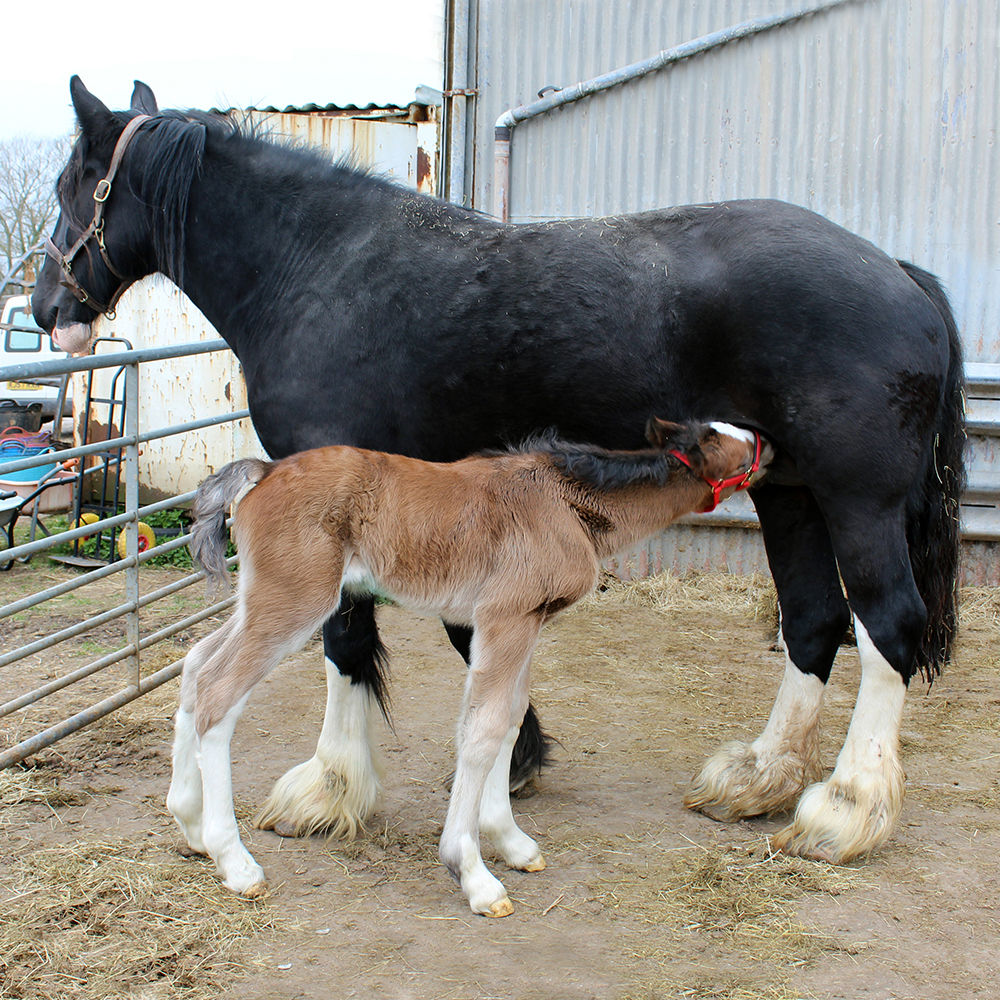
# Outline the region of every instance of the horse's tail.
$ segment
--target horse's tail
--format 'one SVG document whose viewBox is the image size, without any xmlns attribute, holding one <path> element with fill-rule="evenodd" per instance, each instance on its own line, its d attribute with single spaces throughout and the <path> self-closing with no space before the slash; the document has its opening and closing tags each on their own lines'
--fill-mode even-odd
<svg viewBox="0 0 1000 1000">
<path fill-rule="evenodd" d="M 957 624 L 957 589 L 961 542 L 960 536 L 959 503 L 966 484 L 964 460 L 965 434 L 964 382 L 961 345 L 957 326 L 945 292 L 934 276 L 910 263 L 899 261 L 900 266 L 934 304 L 946 327 L 949 340 L 949 361 L 943 401 L 935 429 L 932 454 L 922 481 L 908 499 L 907 536 L 911 563 L 917 586 L 928 613 L 926 630 L 917 652 L 916 668 L 931 682 L 949 658 Z"/>
<path fill-rule="evenodd" d="M 228 512 L 234 510 L 240 499 L 272 470 L 274 464 L 258 459 L 242 459 L 229 464 L 203 481 L 198 490 L 192 510 L 195 519 L 189 548 L 195 561 L 205 572 L 210 594 L 218 587 L 225 593 L 228 589 L 228 578 L 226 560 L 227 531 L 226 520 Z"/>
</svg>

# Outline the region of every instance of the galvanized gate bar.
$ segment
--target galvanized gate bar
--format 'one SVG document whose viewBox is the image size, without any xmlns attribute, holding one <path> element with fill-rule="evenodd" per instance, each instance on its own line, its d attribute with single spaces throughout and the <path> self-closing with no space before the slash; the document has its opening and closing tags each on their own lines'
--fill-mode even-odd
<svg viewBox="0 0 1000 1000">
<path fill-rule="evenodd" d="M 95 523 L 2 551 L 0 558 L 5 561 L 44 551 L 56 545 L 122 525 L 130 556 L 0 608 L 0 620 L 120 572 L 125 572 L 125 600 L 116 606 L 20 648 L 0 654 L 0 668 L 117 619 L 125 618 L 125 641 L 122 647 L 18 696 L 0 707 L 1 718 L 118 663 L 125 663 L 124 687 L 118 692 L 0 753 L 0 768 L 12 764 L 113 711 L 178 675 L 183 661 L 177 661 L 143 679 L 140 654 L 144 650 L 232 607 L 236 597 L 229 597 L 143 637 L 140 626 L 140 610 L 204 579 L 203 572 L 192 573 L 141 597 L 139 591 L 139 568 L 150 560 L 187 544 L 191 535 L 183 534 L 138 555 L 138 518 L 188 502 L 195 496 L 195 490 L 139 507 L 139 444 L 248 417 L 247 409 L 146 432 L 139 430 L 139 362 L 164 360 L 228 349 L 223 340 L 204 343 L 5 367 L 0 370 L 0 379 L 29 377 L 102 368 L 122 369 L 125 383 L 125 432 L 121 437 L 59 452 L 59 461 L 117 450 L 124 452 L 118 475 L 125 474 L 125 511 Z M 3 464 L 10 472 L 52 463 L 52 454 Z M 234 557 L 227 560 L 229 566 L 239 561 Z"/>
<path fill-rule="evenodd" d="M 144 678 L 139 685 L 127 688 L 28 739 L 0 754 L 0 769 L 11 766 L 105 716 L 178 676 L 183 668 L 183 658 Z"/>
<path fill-rule="evenodd" d="M 98 533 L 109 528 L 125 524 L 130 520 L 163 510 L 183 505 L 196 496 L 196 491 L 189 491 L 140 508 L 133 513 L 126 513 L 103 519 L 97 522 L 59 533 L 57 541 L 53 542 L 43 538 L 30 543 L 4 550 L 1 557 L 3 561 L 37 553 L 53 546 Z M 14 605 L 0 608 L 0 617 L 5 616 Z M 140 564 L 148 559 L 147 553 L 141 553 Z M 111 572 L 117 572 L 124 568 L 124 564 L 114 567 Z M 89 582 L 91 578 L 85 575 L 79 579 Z M 75 585 L 69 585 L 68 589 L 75 589 Z"/>
<path fill-rule="evenodd" d="M 58 691 L 63 689 L 78 681 L 97 673 L 135 653 L 136 647 L 131 643 L 126 646 L 20 696 L 0 706 L 0 718 Z M 145 649 L 231 607 L 236 601 L 235 595 L 191 615 L 146 637 L 139 642 L 138 647 L 139 652 Z"/>
<path fill-rule="evenodd" d="M 143 443 L 186 432 L 235 421 L 249 417 L 249 409 L 244 409 L 217 417 L 205 418 L 134 436 L 122 436 L 88 445 L 60 450 L 58 456 L 60 461 L 117 450 L 130 444 Z M 52 463 L 52 453 L 4 462 L 5 470 L 11 472 Z M 10 369 L 0 369 L 0 381 L 4 378 Z"/>
<path fill-rule="evenodd" d="M 158 348 L 130 350 L 76 358 L 17 364 L 0 368 L 0 381 L 63 374 L 67 372 L 80 372 L 126 365 L 132 363 L 142 363 L 230 350 L 229 345 L 222 339 Z"/>
</svg>

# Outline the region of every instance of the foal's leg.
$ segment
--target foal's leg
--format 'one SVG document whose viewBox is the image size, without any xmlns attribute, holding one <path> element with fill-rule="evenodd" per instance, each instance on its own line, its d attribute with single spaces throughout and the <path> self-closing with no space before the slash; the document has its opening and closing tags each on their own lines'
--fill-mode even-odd
<svg viewBox="0 0 1000 1000">
<path fill-rule="evenodd" d="M 774 837 L 775 846 L 787 852 L 839 863 L 879 848 L 890 836 L 902 807 L 905 777 L 899 759 L 899 734 L 907 684 L 915 668 L 915 653 L 926 622 L 926 611 L 912 577 L 901 510 L 849 521 L 846 510 L 830 526 L 855 620 L 862 673 L 858 696 L 848 733 L 833 773 L 827 781 L 810 786 L 801 797 L 791 824 Z"/>
<path fill-rule="evenodd" d="M 479 821 L 484 789 L 489 773 L 497 771 L 498 758 L 505 741 L 512 747 L 516 728 L 527 706 L 528 666 L 541 626 L 540 618 L 533 616 L 518 620 L 498 617 L 491 621 L 485 614 L 473 637 L 472 660 L 466 683 L 465 700 L 457 738 L 458 760 L 451 798 L 439 850 L 441 860 L 461 885 L 473 911 L 492 916 L 506 916 L 514 910 L 503 886 L 486 868 L 479 850 Z M 495 801 L 502 779 L 495 776 L 491 796 L 492 804 L 487 810 L 499 839 L 512 851 L 510 862 L 529 870 L 537 870 L 543 866 L 536 844 L 519 831 L 511 818 L 509 824 L 504 818 L 496 819 Z"/>
<path fill-rule="evenodd" d="M 254 820 L 256 826 L 287 836 L 305 836 L 324 829 L 335 835 L 353 837 L 376 806 L 380 791 L 381 779 L 372 729 L 374 706 L 385 707 L 385 652 L 377 633 L 373 597 L 344 595 L 339 609 L 323 626 L 327 689 L 327 701 L 323 725 L 315 755 L 282 775 Z"/>
<path fill-rule="evenodd" d="M 230 747 L 233 731 L 253 687 L 288 655 L 302 648 L 333 607 L 322 602 L 324 590 L 337 600 L 337 586 L 330 580 L 312 577 L 308 582 L 289 578 L 268 581 L 258 587 L 245 555 L 243 571 L 251 582 L 232 619 L 231 631 L 199 671 L 194 716 L 195 728 L 200 734 L 200 761 L 202 776 L 203 803 L 201 836 L 206 853 L 211 857 L 228 888 L 252 898 L 266 891 L 263 872 L 241 842 L 233 809 Z"/>
<path fill-rule="evenodd" d="M 502 743 L 494 765 L 485 780 L 479 814 L 480 830 L 491 842 L 510 868 L 534 872 L 545 869 L 545 863 L 536 842 L 518 827 L 513 815 L 509 790 L 509 778 L 511 771 L 511 758 L 522 726 L 516 724 L 511 726 Z"/>
<path fill-rule="evenodd" d="M 509 757 L 509 793 L 516 793 L 525 788 L 550 763 L 552 740 L 542 729 L 537 713 L 529 701 L 513 750 Z M 468 664 L 471 656 L 472 629 L 463 625 L 457 625 L 443 622 L 449 639 L 454 647 Z"/>
<path fill-rule="evenodd" d="M 191 850 L 202 855 L 206 853 L 201 832 L 203 803 L 201 770 L 198 759 L 199 743 L 195 728 L 194 715 L 198 672 L 204 664 L 222 645 L 233 630 L 236 618 L 231 619 L 210 635 L 197 643 L 184 659 L 179 706 L 175 719 L 175 734 L 172 757 L 172 778 L 166 801 L 167 808 L 175 818 Z"/>
<path fill-rule="evenodd" d="M 751 743 L 734 742 L 722 747 L 706 764 L 685 795 L 685 804 L 722 821 L 789 809 L 807 785 L 820 779 L 822 772 L 819 750 L 819 716 L 826 682 L 849 619 L 827 527 L 811 493 L 804 488 L 765 486 L 752 490 L 778 595 L 785 660 L 784 674 L 771 715 L 761 735 Z"/>
</svg>

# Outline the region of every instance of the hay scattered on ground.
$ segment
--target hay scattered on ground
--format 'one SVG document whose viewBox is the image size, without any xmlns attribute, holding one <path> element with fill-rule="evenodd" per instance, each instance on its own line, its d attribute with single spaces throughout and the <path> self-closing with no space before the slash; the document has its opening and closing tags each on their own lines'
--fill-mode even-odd
<svg viewBox="0 0 1000 1000">
<path fill-rule="evenodd" d="M 867 946 L 862 942 L 842 940 L 807 926 L 798 917 L 799 908 L 808 894 L 835 896 L 865 886 L 859 870 L 770 853 L 766 838 L 752 843 L 718 848 L 698 845 L 668 846 L 652 833 L 631 838 L 643 846 L 623 856 L 620 843 L 613 850 L 615 878 L 595 894 L 603 905 L 661 930 L 646 937 L 649 947 L 632 955 L 646 966 L 660 968 L 659 982 L 650 984 L 648 974 L 639 991 L 626 992 L 622 1000 L 673 1000 L 680 997 L 719 998 L 723 1000 L 784 1000 L 801 995 L 791 992 L 791 971 L 825 952 L 861 953 Z M 747 971 L 729 977 L 699 972 L 696 982 L 678 971 L 678 954 L 700 949 L 706 937 L 713 939 L 715 950 L 732 956 L 734 966 Z M 647 865 L 656 871 L 656 879 L 646 878 Z"/>
<path fill-rule="evenodd" d="M 240 953 L 248 941 L 263 932 L 276 929 L 276 918 L 267 901 L 253 904 L 236 897 L 217 882 L 209 864 L 168 860 L 156 846 L 120 840 L 70 845 L 31 852 L 14 861 L 0 901 L 0 994 L 7 1000 L 49 1000 L 54 997 L 102 1000 L 110 996 L 165 997 L 192 1000 L 217 996 L 223 984 L 246 971 L 247 958 Z"/>
<path fill-rule="evenodd" d="M 968 587 L 961 590 L 959 603 L 960 613 L 960 626 L 979 629 L 986 628 L 1000 629 L 1000 588 L 992 587 Z"/>
<path fill-rule="evenodd" d="M 679 577 L 666 573 L 625 583 L 608 573 L 593 600 L 611 601 L 673 613 L 689 611 L 704 611 L 712 607 L 727 611 L 744 611 L 751 619 L 773 624 L 777 628 L 777 597 L 772 581 L 762 574 L 738 575 L 689 573 Z"/>
</svg>

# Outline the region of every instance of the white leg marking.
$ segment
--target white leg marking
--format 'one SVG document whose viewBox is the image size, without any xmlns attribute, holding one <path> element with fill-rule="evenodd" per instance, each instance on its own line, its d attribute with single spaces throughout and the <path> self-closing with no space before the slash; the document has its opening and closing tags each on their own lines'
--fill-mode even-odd
<svg viewBox="0 0 1000 1000">
<path fill-rule="evenodd" d="M 249 696 L 245 696 L 230 709 L 219 723 L 203 734 L 201 741 L 201 763 L 203 796 L 202 833 L 205 849 L 216 865 L 219 874 L 227 887 L 236 892 L 251 898 L 262 895 L 266 890 L 263 869 L 257 864 L 241 842 L 233 808 L 230 746 L 233 732 Z"/>
<path fill-rule="evenodd" d="M 902 678 L 878 651 L 861 621 L 854 617 L 862 670 L 859 692 L 849 731 L 830 780 L 810 786 L 801 797 L 792 823 L 774 838 L 774 846 L 789 853 L 840 863 L 880 848 L 891 834 L 901 811 L 905 779 L 897 751 L 906 688 Z"/>
<path fill-rule="evenodd" d="M 179 707 L 175 719 L 175 737 L 173 747 L 173 767 L 172 778 L 166 801 L 167 807 L 177 822 L 190 848 L 197 853 L 206 854 L 202 833 L 202 777 L 198 761 L 199 747 L 192 713 Z"/>
<path fill-rule="evenodd" d="M 724 746 L 709 759 L 686 793 L 684 800 L 686 806 L 723 821 L 781 811 L 789 808 L 808 784 L 820 779 L 822 772 L 819 754 L 819 718 L 825 687 L 819 677 L 801 672 L 786 653 L 785 672 L 768 722 L 763 732 L 753 743 L 733 742 Z"/>
<path fill-rule="evenodd" d="M 439 848 L 439 858 L 459 882 L 473 912 L 496 917 L 508 916 L 514 908 L 501 882 L 488 871 L 482 859 L 479 846 L 481 807 L 501 842 L 515 831 L 525 840 L 514 839 L 514 850 L 527 849 L 527 839 L 510 818 L 503 817 L 499 799 L 507 797 L 509 758 L 528 700 L 528 665 L 542 623 L 536 620 L 505 628 L 503 623 L 475 632 L 456 744 L 458 755 L 455 779 Z M 492 784 L 484 805 L 484 791 L 489 778 Z"/>
<path fill-rule="evenodd" d="M 279 779 L 267 801 L 254 819 L 254 825 L 264 829 L 273 829 L 283 836 L 305 836 L 324 829 L 337 836 L 354 837 L 377 804 L 381 786 L 380 769 L 374 754 L 372 697 L 364 686 L 351 684 L 350 678 L 341 674 L 333 662 L 327 658 L 327 704 L 322 730 L 314 757 L 291 769 Z"/>
<path fill-rule="evenodd" d="M 509 866 L 515 869 L 534 872 L 544 870 L 545 864 L 537 843 L 517 826 L 511 807 L 509 788 L 509 772 L 511 755 L 520 730 L 520 725 L 512 726 L 504 740 L 494 765 L 486 779 L 480 807 L 480 830 L 493 844 Z"/>
<path fill-rule="evenodd" d="M 487 749 L 481 745 L 476 747 L 475 758 L 461 749 L 447 815 L 439 847 L 439 856 L 444 864 L 459 882 L 473 912 L 496 917 L 508 916 L 513 911 L 513 906 L 502 883 L 489 872 L 482 859 L 479 846 L 478 816 L 485 776 L 495 766 L 498 755 L 485 758 L 480 751 Z M 468 743 L 480 743 L 474 736 Z"/>
</svg>

